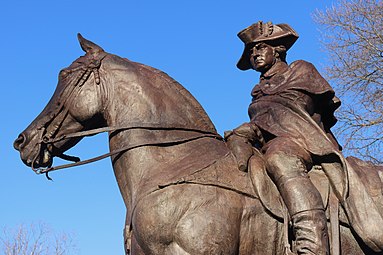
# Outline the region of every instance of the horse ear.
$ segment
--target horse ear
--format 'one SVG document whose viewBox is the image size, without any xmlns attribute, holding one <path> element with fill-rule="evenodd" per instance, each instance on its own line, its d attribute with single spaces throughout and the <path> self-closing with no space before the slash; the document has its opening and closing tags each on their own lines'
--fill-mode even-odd
<svg viewBox="0 0 383 255">
<path fill-rule="evenodd" d="M 99 53 L 104 52 L 104 51 L 101 47 L 90 41 L 86 39 L 79 33 L 77 34 L 80 45 L 84 52 L 94 55 L 96 55 Z"/>
</svg>

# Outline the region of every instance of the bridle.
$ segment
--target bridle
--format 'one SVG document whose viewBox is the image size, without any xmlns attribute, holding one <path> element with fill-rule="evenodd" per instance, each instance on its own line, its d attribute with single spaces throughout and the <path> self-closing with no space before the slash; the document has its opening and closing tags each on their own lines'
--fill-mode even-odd
<svg viewBox="0 0 383 255">
<path fill-rule="evenodd" d="M 48 115 L 43 117 L 49 119 L 46 121 L 42 121 L 42 125 L 37 127 L 37 129 L 40 133 L 41 140 L 37 142 L 36 146 L 38 146 L 38 152 L 32 162 L 32 170 L 39 173 L 50 168 L 42 169 L 38 168 L 36 169 L 34 165 L 38 157 L 41 156 L 43 146 L 53 145 L 52 138 L 63 124 L 69 113 L 68 107 L 64 105 L 70 105 L 74 100 L 76 94 L 75 91 L 79 92 L 84 84 L 92 73 L 94 73 L 95 81 L 96 85 L 100 83 L 99 73 L 98 71 L 102 60 L 107 54 L 104 52 L 96 57 L 87 55 L 83 59 L 83 64 L 77 67 L 69 69 L 63 69 L 60 73 L 60 77 L 65 77 L 69 79 L 68 84 L 58 96 L 58 102 L 54 109 L 50 111 Z M 78 162 L 79 158 L 66 155 L 63 153 L 53 155 L 63 159 Z M 72 73 L 77 73 L 79 74 L 73 77 L 67 76 Z"/>
<path fill-rule="evenodd" d="M 100 78 L 98 70 L 101 64 L 102 59 L 106 56 L 106 52 L 97 58 L 94 56 L 85 56 L 86 64 L 76 68 L 67 70 L 65 69 L 61 72 L 70 73 L 82 70 L 74 81 L 74 85 L 68 83 L 69 89 L 64 89 L 59 97 L 64 99 L 50 117 L 50 120 L 38 129 L 43 133 L 40 140 L 37 144 L 39 147 L 39 151 L 33 163 L 41 152 L 42 146 L 48 146 L 63 140 L 73 138 L 82 138 L 89 136 L 107 132 L 110 134 L 115 134 L 122 131 L 133 130 L 142 130 L 185 131 L 194 132 L 195 134 L 191 136 L 170 139 L 166 140 L 141 142 L 135 143 L 86 160 L 81 160 L 77 157 L 67 155 L 63 153 L 56 155 L 51 155 L 67 160 L 74 162 L 57 166 L 50 166 L 46 168 L 34 168 L 32 162 L 32 169 L 38 174 L 45 174 L 50 181 L 51 179 L 47 173 L 54 171 L 90 163 L 112 156 L 137 148 L 147 146 L 171 146 L 207 137 L 222 140 L 224 139 L 216 132 L 196 128 L 192 128 L 181 125 L 172 125 L 166 126 L 150 123 L 128 123 L 130 125 L 114 127 L 104 127 L 66 134 L 57 137 L 53 137 L 62 125 L 69 112 L 68 107 L 64 107 L 65 104 L 70 105 L 73 101 L 77 93 L 88 79 L 92 72 L 94 75 L 96 84 L 100 84 Z"/>
</svg>

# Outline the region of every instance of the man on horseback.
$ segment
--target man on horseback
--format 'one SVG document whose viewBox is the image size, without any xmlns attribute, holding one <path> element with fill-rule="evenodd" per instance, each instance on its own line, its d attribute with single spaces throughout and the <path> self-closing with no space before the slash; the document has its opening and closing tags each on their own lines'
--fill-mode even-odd
<svg viewBox="0 0 383 255">
<path fill-rule="evenodd" d="M 295 240 L 295 249 L 298 254 L 329 254 L 329 245 L 327 229 L 327 221 L 321 195 L 309 179 L 308 172 L 315 165 L 319 165 L 323 163 L 334 163 L 336 171 L 342 172 L 341 159 L 328 155 L 341 155 L 339 145 L 330 129 L 337 122 L 333 112 L 340 106 L 340 102 L 331 87 L 319 73 L 312 64 L 301 60 L 293 62 L 290 66 L 286 62 L 286 52 L 295 42 L 298 38 L 297 33 L 287 24 L 274 25 L 270 22 L 264 24 L 260 21 L 239 32 L 238 36 L 245 44 L 244 51 L 237 65 L 240 70 L 253 69 L 261 73 L 260 82 L 251 90 L 252 101 L 249 107 L 250 123 L 246 123 L 233 131 L 241 138 L 246 137 L 251 145 L 256 146 L 260 150 L 266 166 L 267 172 L 277 187 L 290 214 Z M 249 160 L 249 153 L 243 153 L 246 149 L 238 149 L 234 153 L 242 171 Z M 340 190 L 339 197 L 344 195 Z"/>
</svg>

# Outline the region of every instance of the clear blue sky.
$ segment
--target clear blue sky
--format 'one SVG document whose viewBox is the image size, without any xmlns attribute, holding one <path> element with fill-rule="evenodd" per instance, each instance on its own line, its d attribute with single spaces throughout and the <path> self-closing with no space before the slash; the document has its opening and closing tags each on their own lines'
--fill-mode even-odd
<svg viewBox="0 0 383 255">
<path fill-rule="evenodd" d="M 242 29 L 259 20 L 290 24 L 300 34 L 300 38 L 289 52 L 288 62 L 299 59 L 310 61 L 320 70 L 326 63 L 325 55 L 321 50 L 318 30 L 311 17 L 313 11 L 333 4 L 330 0 L 293 1 L 279 0 L 275 1 L 239 0 L 210 1 L 206 0 L 180 1 L 115 0 L 105 1 L 64 1 L 1 1 L 0 29 L 2 36 L 0 42 L 1 55 L 0 68 L 2 125 L 0 134 L 2 162 L 0 184 L 0 227 L 5 226 L 11 227 L 21 223 L 45 222 L 58 231 L 75 233 L 80 255 L 123 254 L 122 230 L 125 216 L 125 208 L 114 177 L 109 159 L 88 165 L 52 173 L 53 182 L 47 181 L 44 176 L 37 176 L 20 161 L 19 154 L 12 147 L 13 140 L 37 115 L 47 103 L 55 88 L 59 70 L 67 66 L 83 53 L 78 45 L 76 33 L 81 32 L 83 36 L 97 43 L 107 51 L 163 70 L 181 83 L 195 96 L 206 110 L 221 134 L 248 120 L 247 113 L 251 90 L 260 75 L 253 71 L 241 72 L 235 66 L 243 50 L 243 44 L 235 35 Z M 106 136 L 87 138 L 69 153 L 86 158 L 108 151 Z"/>
</svg>

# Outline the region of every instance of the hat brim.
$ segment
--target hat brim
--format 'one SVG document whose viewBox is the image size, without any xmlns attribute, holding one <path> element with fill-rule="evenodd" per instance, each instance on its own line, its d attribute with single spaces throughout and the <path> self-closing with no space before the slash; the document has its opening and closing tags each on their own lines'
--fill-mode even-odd
<svg viewBox="0 0 383 255">
<path fill-rule="evenodd" d="M 286 51 L 289 50 L 296 41 L 299 38 L 296 36 L 291 34 L 289 35 L 278 38 L 274 38 L 271 40 L 267 39 L 267 38 L 259 40 L 256 40 L 247 44 L 245 44 L 245 47 L 243 52 L 238 62 L 237 63 L 237 68 L 244 71 L 252 68 L 250 61 L 250 55 L 249 57 L 250 49 L 256 44 L 262 42 L 274 47 L 283 45 L 286 49 Z"/>
<path fill-rule="evenodd" d="M 250 61 L 250 50 L 253 46 L 255 44 L 246 44 L 243 52 L 238 62 L 237 63 L 237 68 L 243 71 L 247 70 L 252 69 L 252 67 Z"/>
</svg>

